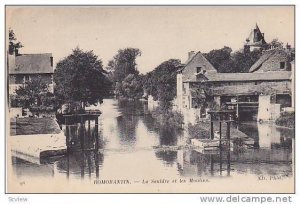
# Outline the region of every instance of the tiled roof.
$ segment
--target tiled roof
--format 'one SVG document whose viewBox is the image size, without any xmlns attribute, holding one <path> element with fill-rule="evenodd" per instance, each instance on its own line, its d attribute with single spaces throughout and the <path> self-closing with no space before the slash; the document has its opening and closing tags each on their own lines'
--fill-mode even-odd
<svg viewBox="0 0 300 204">
<path fill-rule="evenodd" d="M 226 73 L 208 74 L 206 75 L 208 79 L 208 81 L 212 82 L 217 81 L 258 81 L 265 80 L 263 81 L 272 80 L 286 80 L 290 79 L 291 73 L 290 71 L 269 71 L 271 72 L 255 73 Z"/>
<path fill-rule="evenodd" d="M 229 86 L 213 87 L 211 90 L 210 94 L 215 95 L 247 95 L 251 94 L 255 95 L 262 94 L 271 94 L 275 93 L 280 94 L 290 94 L 291 90 L 289 86 L 279 83 L 271 86 L 261 85 L 263 84 L 253 85 L 255 84 L 249 85 L 238 85 L 240 86 L 233 85 Z"/>
<path fill-rule="evenodd" d="M 52 55 L 53 54 L 49 53 L 41 54 L 25 54 L 19 55 L 15 57 L 15 65 L 13 66 L 14 65 L 9 66 L 9 73 L 12 74 L 34 74 L 49 73 L 53 73 L 54 71 L 52 66 L 51 65 L 51 59 Z"/>
</svg>

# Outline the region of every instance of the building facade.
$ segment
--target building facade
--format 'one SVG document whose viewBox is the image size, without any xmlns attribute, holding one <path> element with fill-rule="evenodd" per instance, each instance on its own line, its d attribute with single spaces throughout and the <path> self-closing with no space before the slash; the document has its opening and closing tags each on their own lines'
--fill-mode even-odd
<svg viewBox="0 0 300 204">
<path fill-rule="evenodd" d="M 50 92 L 53 92 L 53 76 L 54 72 L 53 65 L 53 59 L 52 54 L 48 53 L 43 54 L 25 54 L 17 55 L 13 54 L 8 56 L 9 60 L 8 59 L 9 83 L 9 94 L 15 95 L 15 90 L 19 88 L 20 86 L 24 86 L 25 82 L 39 76 L 43 79 L 43 81 L 47 83 L 49 87 L 48 88 Z"/>
<path fill-rule="evenodd" d="M 208 117 L 206 113 L 208 109 L 222 108 L 235 110 L 237 118 L 244 120 L 274 120 L 279 117 L 280 113 L 284 108 L 293 107 L 294 93 L 294 80 L 293 75 L 294 65 L 291 61 L 291 51 L 289 48 L 285 49 L 281 48 L 269 49 L 263 52 L 261 58 L 251 67 L 249 73 L 218 73 L 217 71 L 200 52 L 189 55 L 188 61 L 183 65 L 177 75 L 177 103 L 179 110 L 183 111 L 187 109 L 192 109 L 197 110 L 200 118 Z"/>
<path fill-rule="evenodd" d="M 18 52 L 9 52 L 7 57 L 8 83 L 8 99 L 9 99 L 8 103 L 11 108 L 19 107 L 17 98 L 16 97 L 16 90 L 20 88 L 25 86 L 26 82 L 39 77 L 48 85 L 48 91 L 53 93 L 53 76 L 54 72 L 53 65 L 53 58 L 51 53 L 33 54 L 18 54 Z"/>
</svg>

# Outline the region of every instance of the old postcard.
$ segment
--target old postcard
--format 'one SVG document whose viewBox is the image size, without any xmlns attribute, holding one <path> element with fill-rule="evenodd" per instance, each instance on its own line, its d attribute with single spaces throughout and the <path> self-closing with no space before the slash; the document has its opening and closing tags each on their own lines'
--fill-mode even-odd
<svg viewBox="0 0 300 204">
<path fill-rule="evenodd" d="M 295 58 L 295 10 L 293 6 L 6 6 L 6 80 L 7 90 L 6 127 L 7 193 L 295 193 L 295 144 Z"/>
</svg>

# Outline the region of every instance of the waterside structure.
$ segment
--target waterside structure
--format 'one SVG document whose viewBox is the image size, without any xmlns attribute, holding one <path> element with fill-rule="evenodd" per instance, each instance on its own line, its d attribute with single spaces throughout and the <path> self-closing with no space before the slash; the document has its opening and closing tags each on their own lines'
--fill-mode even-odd
<svg viewBox="0 0 300 204">
<path fill-rule="evenodd" d="M 294 50 L 288 44 L 285 48 L 279 47 L 262 50 L 262 55 L 258 61 L 253 64 L 248 73 L 219 73 L 200 51 L 198 52 L 191 51 L 188 55 L 188 60 L 183 64 L 177 74 L 177 95 L 176 99 L 177 109 L 189 118 L 188 122 L 195 121 L 194 117 L 204 118 L 208 118 L 207 111 L 213 106 L 229 110 L 235 110 L 237 120 L 252 120 L 263 121 L 276 120 L 282 111 L 293 111 L 294 107 L 294 91 L 295 87 L 294 82 Z M 259 47 L 259 49 L 263 49 L 264 39 L 256 39 L 257 43 L 251 44 L 246 44 L 246 49 L 250 46 Z M 262 38 L 262 34 L 258 35 Z"/>
</svg>

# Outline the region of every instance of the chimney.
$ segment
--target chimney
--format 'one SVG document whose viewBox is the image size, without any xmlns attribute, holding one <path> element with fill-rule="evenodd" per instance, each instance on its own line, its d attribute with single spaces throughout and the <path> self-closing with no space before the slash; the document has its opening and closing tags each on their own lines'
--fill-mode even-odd
<svg viewBox="0 0 300 204">
<path fill-rule="evenodd" d="M 290 46 L 287 42 L 286 46 L 286 50 L 289 51 L 291 50 L 291 44 Z"/>
<path fill-rule="evenodd" d="M 14 52 L 12 53 L 8 53 L 8 57 L 7 55 L 8 61 L 7 60 L 8 73 L 10 72 L 8 71 L 15 68 L 15 59 L 16 57 Z"/>
<path fill-rule="evenodd" d="M 190 60 L 193 56 L 195 53 L 195 51 L 191 51 L 189 52 L 188 53 L 188 60 Z"/>
</svg>

